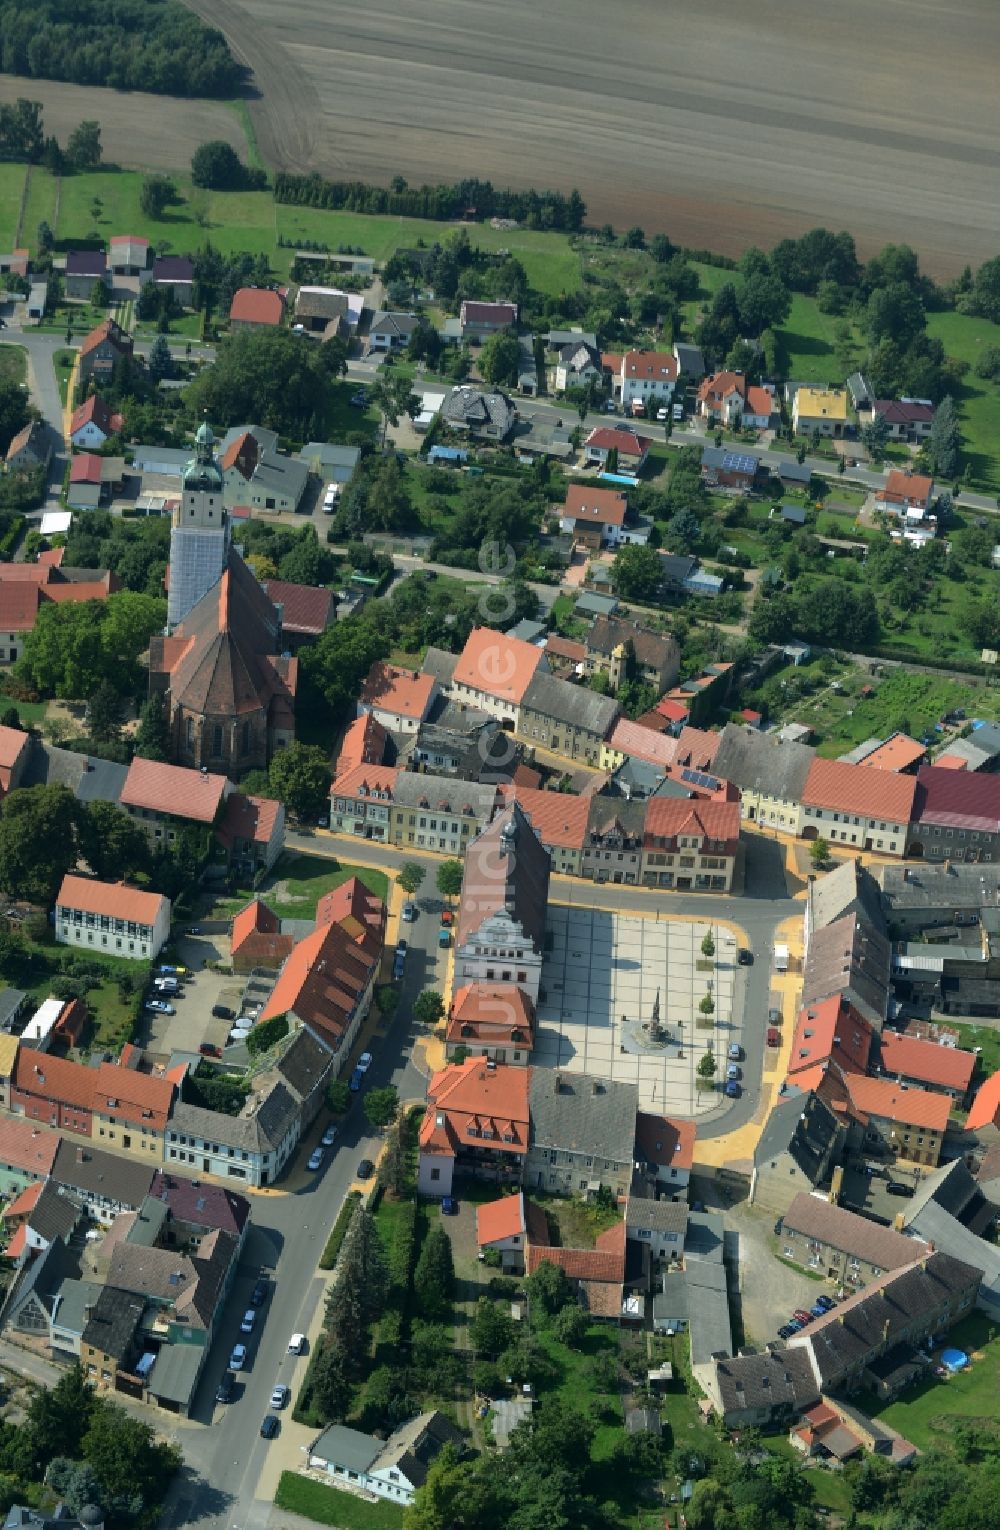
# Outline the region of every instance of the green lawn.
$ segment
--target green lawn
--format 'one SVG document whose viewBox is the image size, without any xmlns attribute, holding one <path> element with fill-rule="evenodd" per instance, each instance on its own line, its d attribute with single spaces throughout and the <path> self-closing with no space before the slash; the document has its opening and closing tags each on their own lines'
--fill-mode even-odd
<svg viewBox="0 0 1000 1530">
<path fill-rule="evenodd" d="M 66 404 L 67 391 L 75 359 L 75 352 L 71 350 L 59 350 L 54 355 L 53 362 L 62 401 Z"/>
<path fill-rule="evenodd" d="M 308 919 L 314 916 L 318 899 L 355 875 L 377 896 L 387 899 L 389 878 L 382 872 L 322 858 L 285 852 L 259 893 L 271 908 L 282 917 Z M 246 907 L 250 894 L 236 898 L 220 900 L 212 908 L 213 917 L 227 917 Z M 280 895 L 274 891 L 280 886 Z"/>
<path fill-rule="evenodd" d="M 11 696 L 0 689 L 0 710 L 4 710 L 10 706 L 16 706 L 22 725 L 40 726 L 44 721 L 48 708 L 48 702 L 26 702 Z"/>
<path fill-rule="evenodd" d="M 979 1049 L 980 1054 L 977 1072 L 987 1078 L 1000 1069 L 1000 1032 L 986 1024 L 959 1023 L 949 1018 L 947 1024 L 957 1030 L 959 1037 L 959 1046 L 967 1050 Z M 980 939 L 976 931 L 976 943 Z"/>
<path fill-rule="evenodd" d="M 371 1503 L 351 1493 L 317 1483 L 287 1470 L 282 1472 L 274 1502 L 277 1507 L 313 1520 L 324 1525 L 338 1527 L 342 1530 L 401 1530 L 404 1512 L 402 1506 L 385 1502 Z"/>
<path fill-rule="evenodd" d="M 22 164 L 0 163 L 0 241 L 4 250 L 11 250 L 14 246 L 17 224 L 26 171 L 26 166 Z"/>
<path fill-rule="evenodd" d="M 930 336 L 942 339 L 947 355 L 968 363 L 969 370 L 955 390 L 964 440 L 962 462 L 971 467 L 978 488 L 994 492 L 1000 491 L 1000 385 L 975 377 L 974 364 L 987 346 L 1000 346 L 1000 326 L 985 320 L 951 312 L 928 315 L 927 329 Z"/>
<path fill-rule="evenodd" d="M 26 353 L 20 346 L 9 344 L 0 344 L 0 380 L 7 381 L 13 381 L 23 385 L 26 379 Z"/>
<path fill-rule="evenodd" d="M 544 1210 L 550 1222 L 557 1226 L 559 1244 L 564 1247 L 591 1248 L 595 1246 L 597 1236 L 617 1224 L 621 1220 L 616 1210 L 580 1201 L 574 1198 L 549 1195 L 539 1192 L 532 1197 Z"/>
<path fill-rule="evenodd" d="M 897 727 L 919 738 L 949 710 L 963 706 L 969 715 L 995 719 L 1000 715 L 1000 698 L 995 691 L 928 674 L 912 673 L 901 668 L 890 672 L 882 679 L 869 680 L 857 669 L 843 677 L 844 695 L 824 690 L 815 701 L 802 699 L 789 708 L 796 720 L 807 723 L 823 735 L 817 752 L 833 758 L 869 737 L 884 737 Z M 863 683 L 875 686 L 873 695 L 862 699 L 858 693 Z"/>
<path fill-rule="evenodd" d="M 897 1430 L 920 1449 L 947 1448 L 948 1436 L 956 1421 L 968 1420 L 985 1430 L 996 1430 L 996 1400 L 1000 1379 L 1000 1338 L 990 1336 L 996 1331 L 985 1315 L 974 1313 L 957 1325 L 949 1332 L 948 1345 L 981 1355 L 966 1370 L 946 1379 L 931 1377 L 908 1389 L 903 1396 L 890 1404 L 881 1406 L 872 1398 L 859 1399 L 859 1404 L 890 1427 Z"/>
<path fill-rule="evenodd" d="M 33 253 L 37 248 L 37 233 L 40 223 L 47 222 L 54 235 L 57 184 L 54 178 L 40 166 L 32 166 L 30 172 L 29 186 L 22 226 L 22 241 Z"/>
</svg>

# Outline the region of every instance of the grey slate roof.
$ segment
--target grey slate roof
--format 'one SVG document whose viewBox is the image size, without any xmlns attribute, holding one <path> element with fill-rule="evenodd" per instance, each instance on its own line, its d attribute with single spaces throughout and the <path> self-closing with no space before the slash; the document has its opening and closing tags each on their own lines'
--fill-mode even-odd
<svg viewBox="0 0 1000 1530">
<path fill-rule="evenodd" d="M 783 1350 L 771 1346 L 761 1354 L 746 1353 L 716 1362 L 715 1379 L 724 1412 L 737 1412 L 748 1409 L 793 1410 L 799 1413 L 819 1401 L 819 1392 L 808 1357 L 791 1349 Z"/>
<path fill-rule="evenodd" d="M 776 735 L 763 733 L 728 722 L 723 729 L 713 760 L 713 773 L 742 788 L 754 790 L 776 799 L 799 803 L 809 770 L 815 756 L 815 750 L 809 746 L 780 740 Z"/>
<path fill-rule="evenodd" d="M 783 1228 L 823 1244 L 850 1256 L 855 1256 L 883 1269 L 893 1269 L 912 1262 L 921 1251 L 911 1238 L 817 1196 L 800 1192 L 782 1217 Z"/>
<path fill-rule="evenodd" d="M 457 655 L 430 645 L 427 650 L 421 669 L 422 673 L 432 675 L 443 687 L 451 684 L 458 659 Z"/>
<path fill-rule="evenodd" d="M 297 458 L 281 456 L 266 449 L 258 461 L 251 480 L 252 484 L 273 489 L 277 492 L 293 497 L 296 501 L 300 499 L 305 489 L 309 474 L 308 464 Z"/>
<path fill-rule="evenodd" d="M 768 1116 L 754 1153 L 754 1160 L 757 1167 L 772 1162 L 787 1152 L 812 1184 L 816 1184 L 832 1142 L 841 1131 L 837 1119 L 827 1105 L 814 1094 L 805 1097 L 800 1093 L 794 1093 L 778 1101 Z"/>
<path fill-rule="evenodd" d="M 468 817 L 484 824 L 488 822 L 497 800 L 495 784 L 485 786 L 448 776 L 407 771 L 400 771 L 393 789 L 393 800 L 397 805 L 416 808 L 425 803 L 429 807 Z"/>
<path fill-rule="evenodd" d="M 163 1346 L 160 1350 L 148 1382 L 149 1389 L 156 1398 L 169 1402 L 176 1402 L 186 1411 L 204 1360 L 204 1349 L 198 1345 L 177 1343 Z"/>
<path fill-rule="evenodd" d="M 980 863 L 969 865 L 954 863 L 950 866 L 922 864 L 912 867 L 888 866 L 882 867 L 881 878 L 884 905 L 890 919 L 894 910 L 904 911 L 942 908 L 977 909 L 984 904 L 996 905 L 1000 898 L 1000 869 Z"/>
<path fill-rule="evenodd" d="M 206 1141 L 255 1153 L 267 1154 L 279 1147 L 300 1108 L 284 1084 L 275 1084 L 253 1115 L 230 1116 L 181 1102 L 175 1104 L 168 1126 L 167 1131 L 196 1136 Z"/>
<path fill-rule="evenodd" d="M 142 1320 L 144 1301 L 133 1294 L 106 1284 L 102 1289 L 81 1337 L 83 1345 L 91 1346 L 118 1361 L 122 1361 L 134 1345 L 136 1333 Z"/>
<path fill-rule="evenodd" d="M 910 1232 L 939 1248 L 946 1248 L 950 1254 L 981 1272 L 979 1303 L 988 1306 L 992 1316 L 1000 1315 L 1000 1250 L 965 1226 L 950 1212 L 932 1200 L 921 1207 L 908 1223 Z"/>
<path fill-rule="evenodd" d="M 551 858 L 520 805 L 515 801 L 475 836 L 467 847 L 455 947 L 462 945 L 491 918 L 505 912 L 531 941 L 537 954 L 543 950 Z"/>
<path fill-rule="evenodd" d="M 809 921 L 811 930 L 821 930 L 849 914 L 861 914 L 876 932 L 885 933 L 885 925 L 878 885 L 874 876 L 864 868 L 860 860 L 851 859 L 843 862 L 833 870 L 810 884 L 808 893 Z M 806 748 L 799 744 L 785 747 Z"/>
<path fill-rule="evenodd" d="M 255 439 L 261 452 L 266 451 L 273 452 L 277 450 L 279 438 L 278 433 L 269 428 L 253 424 L 245 423 L 229 427 L 218 446 L 217 451 L 219 457 L 224 456 L 230 446 L 244 435 L 249 434 Z"/>
<path fill-rule="evenodd" d="M 307 443 L 297 455 L 304 462 L 311 467 L 317 463 L 319 474 L 324 477 L 329 476 L 336 482 L 347 483 L 356 466 L 360 455 L 360 447 L 312 441 Z"/>
<path fill-rule="evenodd" d="M 386 333 L 398 338 L 408 340 L 420 323 L 418 314 L 409 312 L 380 310 L 374 314 L 370 326 L 370 333 Z"/>
<path fill-rule="evenodd" d="M 423 1413 L 405 1423 L 392 1433 L 372 1465 L 374 1472 L 395 1467 L 415 1488 L 421 1486 L 426 1480 L 429 1467 L 442 1448 L 449 1444 L 461 1449 L 463 1437 L 444 1415 L 435 1410 Z"/>
<path fill-rule="evenodd" d="M 24 991 L 10 987 L 4 987 L 0 992 L 0 1031 L 6 1030 L 14 1017 L 19 1012 L 27 997 Z"/>
<path fill-rule="evenodd" d="M 328 1072 L 332 1062 L 332 1052 L 308 1030 L 304 1028 L 297 1032 L 275 1065 L 275 1071 L 282 1079 L 293 1096 L 300 1101 L 305 1100 Z"/>
<path fill-rule="evenodd" d="M 57 1150 L 51 1178 L 72 1192 L 76 1191 L 106 1199 L 137 1210 L 149 1192 L 154 1172 L 153 1167 L 95 1147 L 63 1138 Z"/>
<path fill-rule="evenodd" d="M 556 1069 L 534 1068 L 529 1087 L 532 1147 L 579 1152 L 616 1163 L 631 1162 L 634 1150 L 636 1116 L 638 1108 L 638 1086 L 577 1073 L 561 1073 Z"/>
<path fill-rule="evenodd" d="M 686 1230 L 688 1215 L 687 1205 L 683 1202 L 649 1199 L 630 1196 L 627 1209 L 626 1224 L 628 1231 L 641 1229 L 683 1236 Z"/>
<path fill-rule="evenodd" d="M 891 955 L 890 943 L 858 914 L 850 914 L 811 934 L 804 970 L 801 1003 L 808 1006 L 840 992 L 848 996 L 869 1020 L 878 1025 L 885 1021 L 888 1005 Z"/>
<path fill-rule="evenodd" d="M 501 437 L 508 435 L 513 428 L 516 415 L 514 407 L 505 394 L 495 391 L 489 391 L 463 384 L 452 389 L 446 397 L 442 409 L 442 417 L 448 424 L 477 429 L 489 427 L 498 431 Z"/>
<path fill-rule="evenodd" d="M 73 792 L 78 801 L 85 803 L 96 801 L 118 803 L 128 772 L 127 766 L 46 744 L 33 737 L 31 741 L 30 753 L 22 781 L 23 786 L 48 785 L 64 785 Z"/>
<path fill-rule="evenodd" d="M 576 345 L 585 344 L 595 349 L 597 345 L 596 334 L 571 328 L 550 330 L 544 337 L 549 348 L 555 350 L 561 349 L 563 346 L 572 344 Z"/>
<path fill-rule="evenodd" d="M 540 713 L 553 721 L 579 729 L 603 739 L 607 734 L 620 712 L 619 704 L 614 699 L 602 695 L 586 686 L 573 684 L 546 673 L 536 672 L 526 689 L 521 702 L 521 709 Z"/>
<path fill-rule="evenodd" d="M 58 1236 L 67 1242 L 80 1216 L 79 1210 L 68 1197 L 60 1195 L 54 1184 L 50 1182 L 44 1185 L 38 1199 L 27 1220 L 31 1229 L 47 1242 L 51 1243 Z"/>
<path fill-rule="evenodd" d="M 332 1425 L 314 1440 L 309 1454 L 357 1473 L 366 1473 L 377 1458 L 384 1443 L 372 1436 L 342 1425 Z"/>
<path fill-rule="evenodd" d="M 53 1314 L 54 1326 L 81 1337 L 88 1320 L 88 1310 L 95 1306 L 104 1286 L 100 1283 L 77 1279 L 67 1276 L 58 1287 L 58 1301 Z"/>
<path fill-rule="evenodd" d="M 706 1364 L 713 1355 L 732 1353 L 732 1330 L 728 1298 L 727 1275 L 723 1262 L 688 1261 L 684 1272 L 691 1361 L 692 1365 Z"/>
<path fill-rule="evenodd" d="M 698 346 L 686 343 L 676 342 L 673 347 L 673 352 L 678 364 L 680 373 L 697 380 L 705 376 L 706 371 L 703 353 Z"/>
<path fill-rule="evenodd" d="M 962 1159 L 956 1159 L 921 1178 L 913 1196 L 903 1209 L 904 1224 L 909 1225 L 924 1207 L 932 1201 L 948 1213 L 964 1222 L 968 1221 L 967 1208 L 975 1209 L 975 1203 L 984 1198 L 980 1187 Z"/>
</svg>

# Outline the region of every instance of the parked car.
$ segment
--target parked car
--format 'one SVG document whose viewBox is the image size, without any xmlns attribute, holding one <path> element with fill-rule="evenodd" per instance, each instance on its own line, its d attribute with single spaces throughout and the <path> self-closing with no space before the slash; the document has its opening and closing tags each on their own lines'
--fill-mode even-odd
<svg viewBox="0 0 1000 1530">
<path fill-rule="evenodd" d="M 444 909 L 440 915 L 440 925 L 447 927 L 453 926 L 454 918 L 453 910 L 448 909 Z"/>
<path fill-rule="evenodd" d="M 402 918 L 404 922 L 411 923 L 416 921 L 418 914 L 418 909 L 416 904 L 411 902 L 404 905 L 402 912 Z"/>
<path fill-rule="evenodd" d="M 217 1044 L 204 1042 L 199 1045 L 199 1053 L 203 1056 L 209 1058 L 220 1058 L 222 1055 L 222 1050 Z"/>
<path fill-rule="evenodd" d="M 795 1309 L 793 1313 L 793 1318 L 797 1320 L 804 1325 L 810 1321 L 810 1314 L 803 1309 Z"/>
<path fill-rule="evenodd" d="M 799 1319 L 792 1319 L 785 1325 L 793 1334 L 799 1332 L 805 1326 Z"/>
<path fill-rule="evenodd" d="M 241 1332 L 247 1334 L 251 1333 L 254 1329 L 256 1321 L 256 1312 L 252 1306 L 246 1310 L 241 1321 L 240 1328 Z"/>
<path fill-rule="evenodd" d="M 371 1160 L 367 1158 L 363 1158 L 359 1163 L 356 1176 L 360 1179 L 366 1179 L 371 1177 L 374 1172 L 374 1166 Z"/>
<path fill-rule="evenodd" d="M 739 948 L 737 959 L 739 965 L 744 966 L 748 966 L 753 965 L 754 958 L 752 952 L 747 948 Z"/>
<path fill-rule="evenodd" d="M 741 1075 L 741 1070 L 739 1066 L 735 1064 L 729 1064 L 727 1067 L 727 1080 L 731 1082 L 740 1079 Z"/>
<path fill-rule="evenodd" d="M 741 1061 L 743 1058 L 743 1050 L 741 1045 L 737 1043 L 731 1043 L 728 1049 L 728 1057 L 734 1061 Z"/>
<path fill-rule="evenodd" d="M 681 422 L 684 418 L 684 406 L 681 404 L 674 404 L 672 407 L 672 415 L 674 422 Z"/>
<path fill-rule="evenodd" d="M 836 1298 L 823 1294 L 817 1298 L 816 1305 L 821 1307 L 825 1312 L 833 1309 L 837 1304 Z"/>
<path fill-rule="evenodd" d="M 902 1182 L 889 1180 L 885 1187 L 888 1194 L 901 1197 L 912 1198 L 914 1194 L 914 1188 Z"/>
<path fill-rule="evenodd" d="M 270 1284 L 262 1278 L 257 1280 L 251 1293 L 250 1300 L 251 1306 L 255 1308 L 262 1306 L 267 1300 L 270 1290 Z"/>
<path fill-rule="evenodd" d="M 350 396 L 349 402 L 352 407 L 363 408 L 367 408 L 367 394 L 363 389 L 359 389 Z"/>
<path fill-rule="evenodd" d="M 247 1357 L 247 1348 L 243 1343 L 238 1343 L 234 1347 L 231 1353 L 229 1364 L 230 1371 L 239 1371 L 244 1367 Z"/>
<path fill-rule="evenodd" d="M 405 965 L 405 957 L 398 953 L 394 956 L 392 976 L 394 981 L 400 981 L 404 975 Z"/>
<path fill-rule="evenodd" d="M 231 1371 L 227 1370 L 223 1374 L 218 1385 L 215 1396 L 216 1402 L 227 1404 L 232 1401 L 235 1391 L 235 1377 Z"/>
<path fill-rule="evenodd" d="M 283 1384 L 278 1384 L 273 1389 L 270 1398 L 270 1407 L 277 1409 L 281 1409 L 285 1407 L 290 1397 L 290 1390 L 288 1386 Z"/>
<path fill-rule="evenodd" d="M 442 1198 L 441 1209 L 443 1215 L 448 1216 L 457 1214 L 458 1207 L 455 1199 L 449 1195 Z"/>
<path fill-rule="evenodd" d="M 202 934 L 202 928 L 197 925 L 193 925 L 188 928 L 187 933 L 189 935 L 196 936 Z"/>
<path fill-rule="evenodd" d="M 154 977 L 154 987 L 158 993 L 165 994 L 173 994 L 178 992 L 179 984 L 177 978 L 162 976 Z"/>
<path fill-rule="evenodd" d="M 782 1022 L 782 1012 L 780 1008 L 776 1007 L 770 1007 L 768 1011 L 768 1024 L 778 1027 Z"/>
<path fill-rule="evenodd" d="M 408 950 L 408 945 L 406 939 L 400 939 L 396 945 L 395 952 L 396 956 L 402 955 L 404 958 Z"/>
<path fill-rule="evenodd" d="M 363 1084 L 364 1074 L 362 1070 L 356 1068 L 352 1073 L 349 1083 L 349 1090 L 353 1093 L 360 1092 Z"/>
<path fill-rule="evenodd" d="M 780 1046 L 781 1042 L 781 1035 L 777 1028 L 773 1026 L 768 1026 L 766 1034 L 766 1043 L 768 1047 L 776 1048 Z"/>
<path fill-rule="evenodd" d="M 450 944 L 451 934 L 450 929 L 446 927 L 441 927 L 438 933 L 438 944 L 439 948 L 447 948 Z"/>
<path fill-rule="evenodd" d="M 818 1318 L 824 1315 L 828 1309 L 818 1301 L 810 1308 L 810 1313 L 813 1318 Z"/>
<path fill-rule="evenodd" d="M 182 965 L 176 965 L 160 964 L 155 970 L 158 974 L 174 975 L 179 977 L 188 975 L 188 969 Z"/>
<path fill-rule="evenodd" d="M 356 1067 L 361 1073 L 366 1073 L 370 1067 L 373 1061 L 373 1055 L 367 1051 L 362 1053 L 358 1060 Z"/>
<path fill-rule="evenodd" d="M 309 1170 L 314 1172 L 319 1170 L 322 1166 L 324 1159 L 324 1153 L 322 1148 L 318 1147 L 310 1154 L 307 1164 Z"/>
<path fill-rule="evenodd" d="M 305 1335 L 300 1333 L 293 1333 L 289 1341 L 288 1348 L 288 1353 L 296 1355 L 300 1355 L 305 1352 L 306 1342 Z"/>
<path fill-rule="evenodd" d="M 741 1093 L 741 1087 L 738 1081 L 734 1080 L 728 1080 L 725 1086 L 725 1093 L 728 1098 L 739 1098 Z"/>
<path fill-rule="evenodd" d="M 336 1126 L 332 1125 L 327 1127 L 320 1140 L 320 1145 L 325 1148 L 332 1146 L 336 1139 L 338 1132 Z"/>
<path fill-rule="evenodd" d="M 163 1000 L 157 999 L 148 999 L 144 1006 L 145 1010 L 151 1012 L 172 1015 L 176 1013 L 176 1008 Z"/>
<path fill-rule="evenodd" d="M 218 1018 L 226 1020 L 233 1020 L 235 1012 L 230 1008 L 221 1004 L 213 1006 L 211 1012 L 212 1016 Z"/>
<path fill-rule="evenodd" d="M 657 410 L 656 417 L 657 421 L 664 422 L 668 419 L 668 410 L 664 407 L 662 407 Z"/>
<path fill-rule="evenodd" d="M 275 1415 L 269 1413 L 263 1418 L 260 1428 L 260 1435 L 266 1439 L 272 1439 L 278 1434 L 280 1427 L 280 1421 Z"/>
<path fill-rule="evenodd" d="M 786 1340 L 793 1336 L 793 1335 L 796 1330 L 789 1325 L 786 1324 L 778 1329 L 778 1336 L 781 1338 Z"/>
</svg>

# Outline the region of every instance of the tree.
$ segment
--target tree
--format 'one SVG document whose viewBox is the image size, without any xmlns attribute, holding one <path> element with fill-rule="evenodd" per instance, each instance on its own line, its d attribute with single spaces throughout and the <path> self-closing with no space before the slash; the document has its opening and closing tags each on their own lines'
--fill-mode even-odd
<svg viewBox="0 0 1000 1530">
<path fill-rule="evenodd" d="M 191 163 L 192 180 L 195 186 L 206 189 L 237 190 L 244 186 L 246 179 L 246 170 L 238 155 L 231 145 L 222 140 L 213 140 L 201 144 L 194 152 Z"/>
<path fill-rule="evenodd" d="M 662 581 L 662 565 L 659 553 L 653 547 L 638 545 L 629 545 L 622 548 L 616 555 L 613 568 L 613 580 L 617 594 L 624 599 L 650 603 L 658 596 Z"/>
<path fill-rule="evenodd" d="M 479 369 L 485 381 L 493 387 L 516 386 L 520 368 L 521 348 L 517 335 L 510 329 L 494 333 L 484 343 L 479 354 Z"/>
<path fill-rule="evenodd" d="M 140 193 L 140 209 L 150 219 L 159 220 L 165 208 L 177 199 L 176 188 L 173 181 L 165 176 L 157 174 L 144 175 Z"/>
<path fill-rule="evenodd" d="M 954 401 L 950 396 L 945 396 L 937 407 L 932 425 L 924 449 L 934 474 L 941 479 L 954 479 L 958 473 L 961 438 Z"/>
<path fill-rule="evenodd" d="M 272 559 L 260 553 L 250 553 L 245 559 L 247 566 L 251 568 L 256 578 L 261 582 L 278 579 L 278 568 Z"/>
<path fill-rule="evenodd" d="M 700 949 L 706 958 L 711 958 L 715 955 L 716 946 L 711 931 L 708 930 L 702 940 Z"/>
<path fill-rule="evenodd" d="M 686 551 L 696 544 L 701 534 L 701 524 L 697 515 L 693 510 L 684 508 L 677 511 L 668 521 L 666 529 L 668 546 Z"/>
<path fill-rule="evenodd" d="M 460 895 L 463 881 L 463 866 L 461 861 L 453 859 L 444 862 L 437 868 L 436 879 L 438 891 L 443 898 L 453 898 Z"/>
<path fill-rule="evenodd" d="M 13 896 L 22 897 L 47 907 L 53 903 L 63 878 L 77 861 L 77 804 L 72 792 L 61 784 L 14 789 L 4 799 L 0 813 L 0 887 Z"/>
<path fill-rule="evenodd" d="M 183 394 L 191 415 L 207 415 L 227 426 L 250 418 L 272 429 L 299 439 L 308 439 L 316 432 L 324 431 L 333 396 L 332 381 L 346 369 L 346 343 L 336 338 L 320 347 L 287 329 L 270 328 L 257 331 L 240 331 L 229 334 L 219 343 L 215 365 L 203 369 Z"/>
<path fill-rule="evenodd" d="M 401 866 L 397 875 L 397 880 L 404 892 L 411 896 L 416 894 L 424 881 L 426 874 L 426 869 L 418 864 L 411 862 L 406 862 Z"/>
<path fill-rule="evenodd" d="M 351 1382 L 348 1375 L 344 1350 L 331 1343 L 326 1343 L 311 1366 L 312 1398 L 325 1422 L 340 1422 L 345 1418 L 352 1394 Z"/>
<path fill-rule="evenodd" d="M 707 992 L 702 998 L 699 1003 L 699 1011 L 702 1015 L 709 1016 L 713 1014 L 715 1009 L 715 1004 L 713 999 L 711 993 Z"/>
<path fill-rule="evenodd" d="M 74 699 L 91 696 L 104 679 L 122 694 L 135 693 L 144 678 L 138 661 L 154 632 L 163 628 L 166 602 L 154 597 L 122 590 L 104 601 L 46 603 L 39 609 L 33 630 L 28 634 L 22 658 L 18 661 L 17 674 L 43 695 Z"/>
<path fill-rule="evenodd" d="M 331 1081 L 326 1089 L 325 1096 L 328 1109 L 335 1115 L 343 1115 L 350 1107 L 352 1100 L 348 1082 L 344 1079 L 338 1078 Z"/>
<path fill-rule="evenodd" d="M 438 1024 L 445 1014 L 445 1006 L 441 994 L 430 988 L 423 990 L 414 1001 L 412 1009 L 415 1019 L 430 1028 Z"/>
<path fill-rule="evenodd" d="M 104 679 L 93 693 L 88 703 L 86 717 L 90 737 L 100 743 L 120 743 L 125 717 L 125 709 L 121 698 L 113 686 Z"/>
<path fill-rule="evenodd" d="M 323 749 L 296 741 L 274 755 L 269 772 L 269 778 L 273 792 L 297 818 L 313 820 L 328 801 L 331 777 L 327 754 Z"/>
<path fill-rule="evenodd" d="M 394 1085 L 371 1090 L 365 1097 L 364 1105 L 366 1118 L 375 1129 L 381 1129 L 391 1124 L 395 1118 L 398 1110 L 398 1092 Z"/>
<path fill-rule="evenodd" d="M 139 723 L 134 740 L 135 753 L 140 757 L 156 761 L 168 761 L 170 751 L 169 734 L 162 695 L 153 693 L 142 706 L 139 717 Z"/>
<path fill-rule="evenodd" d="M 810 849 L 810 859 L 813 866 L 818 869 L 822 869 L 827 863 L 829 859 L 829 844 L 824 838 L 819 837 L 812 842 Z"/>
<path fill-rule="evenodd" d="M 165 335 L 159 334 L 153 342 L 147 360 L 147 368 L 150 376 L 154 383 L 158 383 L 162 380 L 172 377 L 174 370 L 174 364 L 169 345 Z"/>
<path fill-rule="evenodd" d="M 382 372 L 371 389 L 371 401 L 378 409 L 382 418 L 381 444 L 384 448 L 389 425 L 397 426 L 402 415 L 407 414 L 412 415 L 417 407 L 417 401 L 409 378 L 402 373 Z"/>
<path fill-rule="evenodd" d="M 378 1173 L 379 1182 L 388 1193 L 399 1199 L 404 1196 L 408 1188 L 409 1176 L 407 1157 L 403 1141 L 403 1121 L 398 1118 L 390 1130 L 387 1138 L 386 1147 L 379 1162 Z"/>
<path fill-rule="evenodd" d="M 101 132 L 100 122 L 94 120 L 84 120 L 71 133 L 67 146 L 67 156 L 74 169 L 81 171 L 95 170 L 100 164 L 102 157 Z"/>
<path fill-rule="evenodd" d="M 573 1300 L 573 1291 L 565 1272 L 560 1266 L 544 1258 L 533 1274 L 527 1277 L 524 1283 L 532 1306 L 551 1316 L 559 1311 Z"/>
<path fill-rule="evenodd" d="M 714 1053 L 710 1048 L 702 1056 L 697 1066 L 697 1073 L 700 1078 L 710 1080 L 714 1078 L 716 1071 L 716 1061 Z"/>
<path fill-rule="evenodd" d="M 509 1346 L 513 1337 L 513 1324 L 508 1311 L 484 1296 L 478 1300 L 470 1328 L 470 1341 L 477 1354 L 495 1358 Z"/>
<path fill-rule="evenodd" d="M 18 384 L 10 378 L 0 380 L 0 449 L 6 452 L 14 435 L 28 423 L 29 413 L 27 392 Z"/>
<path fill-rule="evenodd" d="M 394 1016 L 399 1004 L 399 990 L 391 985 L 383 985 L 377 989 L 375 997 L 376 1008 L 381 1016 L 386 1019 L 390 1019 Z"/>
<path fill-rule="evenodd" d="M 88 1429 L 83 1440 L 83 1457 L 93 1469 L 105 1495 L 112 1500 L 134 1500 L 137 1496 L 144 1510 L 152 1510 L 162 1501 L 171 1480 L 181 1464 L 181 1453 L 177 1447 L 157 1439 L 149 1425 L 131 1417 L 116 1403 L 101 1397 L 95 1401 Z"/>
<path fill-rule="evenodd" d="M 276 1015 L 266 1020 L 260 1021 L 253 1027 L 246 1041 L 247 1049 L 252 1058 L 269 1050 L 289 1034 L 289 1024 L 286 1015 Z"/>
<path fill-rule="evenodd" d="M 433 1321 L 443 1321 L 451 1317 L 454 1292 L 454 1269 L 451 1241 L 441 1222 L 435 1221 L 425 1239 L 414 1271 L 413 1288 L 421 1316 Z"/>
<path fill-rule="evenodd" d="M 590 1321 L 586 1312 L 580 1307 L 569 1305 L 557 1313 L 553 1323 L 553 1331 L 557 1339 L 571 1349 L 579 1349 L 590 1327 Z"/>
<path fill-rule="evenodd" d="M 143 829 L 113 802 L 95 801 L 78 808 L 79 852 L 97 877 L 104 881 L 128 880 L 150 869 L 151 855 L 149 842 Z"/>
<path fill-rule="evenodd" d="M 860 429 L 860 439 L 873 462 L 878 463 L 883 460 L 890 433 L 888 422 L 883 414 L 873 413 L 872 419 Z"/>
</svg>

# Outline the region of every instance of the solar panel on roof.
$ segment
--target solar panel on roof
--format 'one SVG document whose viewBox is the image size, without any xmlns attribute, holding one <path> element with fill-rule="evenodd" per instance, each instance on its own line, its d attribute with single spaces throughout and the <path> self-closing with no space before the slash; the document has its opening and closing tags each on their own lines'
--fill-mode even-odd
<svg viewBox="0 0 1000 1530">
<path fill-rule="evenodd" d="M 710 790 L 717 790 L 720 784 L 718 779 L 704 772 L 692 769 L 684 769 L 681 773 L 681 779 L 691 784 Z"/>
<path fill-rule="evenodd" d="M 729 453 L 724 456 L 722 465 L 724 470 L 752 473 L 756 473 L 757 465 L 757 459 L 752 456 L 745 454 Z"/>
</svg>

